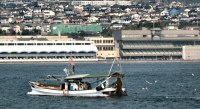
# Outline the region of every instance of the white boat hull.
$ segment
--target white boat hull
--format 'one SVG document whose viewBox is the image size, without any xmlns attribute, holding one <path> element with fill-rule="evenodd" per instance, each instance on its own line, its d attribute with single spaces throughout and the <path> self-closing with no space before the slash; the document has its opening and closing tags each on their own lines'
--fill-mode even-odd
<svg viewBox="0 0 200 109">
<path fill-rule="evenodd" d="M 106 88 L 100 91 L 95 90 L 97 89 L 87 90 L 83 90 L 73 91 L 57 90 L 47 89 L 39 87 L 31 87 L 32 91 L 27 93 L 27 94 L 32 95 L 43 95 L 58 96 L 69 96 L 84 97 L 107 97 L 110 95 L 108 94 L 104 94 L 104 92 L 110 93 L 116 91 L 116 89 L 114 88 Z M 124 91 L 125 89 L 123 88 L 122 90 Z"/>
</svg>

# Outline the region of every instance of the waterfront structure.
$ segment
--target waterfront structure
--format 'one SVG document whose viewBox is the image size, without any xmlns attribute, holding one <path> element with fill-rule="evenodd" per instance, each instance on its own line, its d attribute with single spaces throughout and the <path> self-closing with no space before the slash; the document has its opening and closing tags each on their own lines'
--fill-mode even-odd
<svg viewBox="0 0 200 109">
<path fill-rule="evenodd" d="M 121 58 L 124 59 L 146 60 L 178 60 L 182 59 L 182 47 L 188 45 L 200 45 L 199 30 L 169 30 L 154 29 L 150 30 L 121 30 L 115 31 L 114 36 L 118 43 L 119 49 L 120 47 L 119 53 Z"/>
<path fill-rule="evenodd" d="M 98 51 L 96 56 L 100 59 L 112 59 L 118 57 L 119 57 L 118 50 L 115 46 L 115 42 L 113 37 L 105 37 L 102 36 L 98 37 L 85 37 L 85 40 L 90 41 L 94 41 L 94 43 L 97 47 Z"/>
<path fill-rule="evenodd" d="M 200 60 L 200 54 L 199 56 L 200 52 L 200 46 L 183 46 L 183 52 L 182 56 L 183 54 L 183 59 L 186 60 Z"/>
<path fill-rule="evenodd" d="M 48 38 L 41 37 L 39 38 L 17 38 L 17 41 L 15 40 L 3 41 L 0 42 L 0 62 L 4 62 L 21 61 L 68 61 L 70 57 L 74 57 L 74 61 L 95 61 L 99 60 L 96 57 L 96 52 L 98 51 L 96 47 L 92 41 L 84 41 L 68 40 L 64 40 L 57 38 L 53 40 L 48 40 Z"/>
</svg>

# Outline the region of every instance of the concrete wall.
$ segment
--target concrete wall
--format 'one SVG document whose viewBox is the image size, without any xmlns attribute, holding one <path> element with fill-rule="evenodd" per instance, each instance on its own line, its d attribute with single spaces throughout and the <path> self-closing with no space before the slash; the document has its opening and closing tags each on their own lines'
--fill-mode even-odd
<svg viewBox="0 0 200 109">
<path fill-rule="evenodd" d="M 119 57 L 117 51 L 98 51 L 97 53 L 97 57 L 100 58 L 106 58 L 104 59 L 108 58 L 112 58 Z"/>
<path fill-rule="evenodd" d="M 183 49 L 182 56 L 184 60 L 200 60 L 200 46 L 183 46 Z"/>
</svg>

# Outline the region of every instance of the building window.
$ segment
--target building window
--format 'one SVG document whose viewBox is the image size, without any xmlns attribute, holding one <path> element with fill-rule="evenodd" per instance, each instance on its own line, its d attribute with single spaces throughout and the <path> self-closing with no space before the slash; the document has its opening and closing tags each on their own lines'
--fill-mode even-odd
<svg viewBox="0 0 200 109">
<path fill-rule="evenodd" d="M 97 50 L 102 50 L 102 48 L 100 47 L 96 47 L 99 49 Z"/>
<path fill-rule="evenodd" d="M 14 43 L 8 43 L 8 45 L 14 45 Z"/>
<path fill-rule="evenodd" d="M 90 45 L 90 43 L 85 43 L 85 45 Z"/>
<path fill-rule="evenodd" d="M 43 45 L 43 43 L 37 43 L 37 45 Z"/>
<path fill-rule="evenodd" d="M 111 47 L 111 50 L 113 50 L 113 47 Z"/>
<path fill-rule="evenodd" d="M 56 45 L 62 45 L 62 43 L 56 43 Z"/>
<path fill-rule="evenodd" d="M 71 45 L 71 43 L 64 43 L 67 45 Z"/>
<path fill-rule="evenodd" d="M 36 45 L 33 43 L 27 43 L 27 45 Z"/>
<path fill-rule="evenodd" d="M 16 45 L 24 45 L 24 43 L 19 43 Z"/>
<path fill-rule="evenodd" d="M 75 45 L 81 45 L 81 43 L 75 43 Z"/>
<path fill-rule="evenodd" d="M 53 43 L 47 43 L 47 45 L 53 45 Z"/>
</svg>

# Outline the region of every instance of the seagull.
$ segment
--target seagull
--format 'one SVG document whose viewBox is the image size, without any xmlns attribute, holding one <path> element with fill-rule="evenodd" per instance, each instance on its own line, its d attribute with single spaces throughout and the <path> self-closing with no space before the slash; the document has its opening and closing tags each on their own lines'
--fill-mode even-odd
<svg viewBox="0 0 200 109">
<path fill-rule="evenodd" d="M 192 75 L 193 76 L 194 76 L 193 72 Z"/>
<path fill-rule="evenodd" d="M 141 89 L 143 90 L 148 90 L 148 88 L 146 87 L 144 88 Z"/>
<path fill-rule="evenodd" d="M 145 81 L 149 84 L 153 84 L 151 82 L 147 81 Z"/>
</svg>

